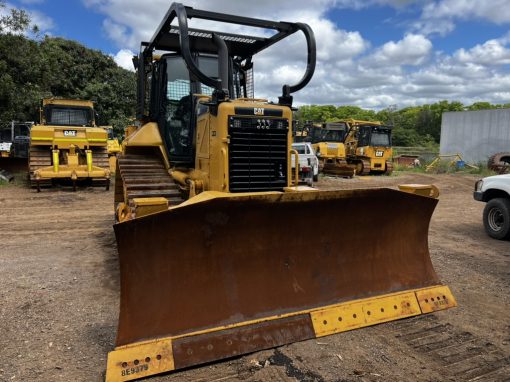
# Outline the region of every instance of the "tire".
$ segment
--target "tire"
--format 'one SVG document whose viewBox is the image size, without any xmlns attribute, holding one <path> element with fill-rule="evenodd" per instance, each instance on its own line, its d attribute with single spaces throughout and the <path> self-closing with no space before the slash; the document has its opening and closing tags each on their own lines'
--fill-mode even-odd
<svg viewBox="0 0 510 382">
<path fill-rule="evenodd" d="M 510 153 L 508 152 L 501 152 L 493 155 L 489 158 L 488 163 L 488 168 L 498 173 L 498 174 L 502 174 L 507 173 L 510 168 Z"/>
<path fill-rule="evenodd" d="M 489 201 L 484 208 L 483 219 L 484 226 L 487 233 L 492 238 L 500 240 L 510 239 L 510 200 L 505 198 L 496 198 Z"/>
</svg>

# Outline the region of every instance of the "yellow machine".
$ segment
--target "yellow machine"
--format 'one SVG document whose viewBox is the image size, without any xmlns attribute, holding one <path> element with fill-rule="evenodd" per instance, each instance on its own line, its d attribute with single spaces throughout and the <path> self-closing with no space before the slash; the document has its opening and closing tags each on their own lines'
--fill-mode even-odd
<svg viewBox="0 0 510 382">
<path fill-rule="evenodd" d="M 391 127 L 382 125 L 380 122 L 366 121 L 350 119 L 338 121 L 344 123 L 349 127 L 344 141 L 346 149 L 348 163 L 356 166 L 356 173 L 359 175 L 366 175 L 372 173 L 383 173 L 389 175 L 393 170 L 392 157 L 393 155 L 391 143 Z"/>
<path fill-rule="evenodd" d="M 116 169 L 117 160 L 117 156 L 122 150 L 118 138 L 115 137 L 113 133 L 113 126 L 108 126 L 104 127 L 107 131 L 108 135 L 107 146 L 108 155 L 109 159 L 109 167 L 111 172 L 114 173 Z"/>
<path fill-rule="evenodd" d="M 9 158 L 10 156 L 10 151 L 11 145 L 10 141 L 9 143 L 0 142 L 0 158 Z"/>
<path fill-rule="evenodd" d="M 121 300 L 116 346 L 108 355 L 106 381 L 126 381 L 274 347 L 451 307 L 457 305 L 447 286 L 441 285 L 430 260 L 427 243 L 429 221 L 437 202 L 428 186 L 409 186 L 403 191 L 388 189 L 324 191 L 293 185 L 291 173 L 292 139 L 292 95 L 308 83 L 315 69 L 316 53 L 313 31 L 306 24 L 254 19 L 198 10 L 173 3 L 150 42 L 144 43 L 135 64 L 138 74 L 138 116 L 141 126 L 128 128 L 116 171 L 115 200 L 117 222 L 114 226 L 120 265 Z M 308 56 L 304 77 L 294 86 L 284 85 L 278 104 L 253 98 L 252 56 L 299 30 L 306 36 Z M 261 28 L 263 37 L 188 29 L 188 17 Z M 329 215 L 350 216 L 332 225 Z M 315 223 L 312 235 L 299 235 L 310 228 L 310 218 Z M 367 240 L 367 230 L 379 232 L 375 240 Z M 160 58 L 153 55 L 154 51 L 165 52 Z M 413 193 L 417 187 L 426 196 Z"/>
<path fill-rule="evenodd" d="M 440 165 L 446 165 L 447 169 L 459 169 L 467 167 L 474 169 L 478 169 L 478 167 L 465 162 L 459 152 L 455 154 L 448 154 L 438 155 L 430 164 L 426 166 L 426 172 L 430 172 L 437 169 Z"/>
<path fill-rule="evenodd" d="M 308 135 L 311 128 L 312 128 L 312 124 L 308 121 L 302 122 L 295 120 L 293 122 L 293 141 L 294 143 L 298 143 L 302 142 L 309 141 Z"/>
<path fill-rule="evenodd" d="M 306 141 L 307 136 L 307 132 L 305 131 L 296 131 L 293 137 L 293 141 L 296 142 L 302 142 Z"/>
<path fill-rule="evenodd" d="M 93 184 L 105 185 L 109 189 L 110 177 L 107 143 L 107 133 L 105 129 L 96 126 L 94 116 L 93 103 L 89 101 L 62 99 L 43 99 L 40 114 L 40 124 L 33 126 L 30 132 L 29 170 L 31 185 L 40 191 L 40 186 L 50 186 L 53 181 L 66 179 L 72 181 L 75 190 L 77 180 L 91 180 Z"/>
<path fill-rule="evenodd" d="M 311 142 L 319 161 L 319 167 L 322 172 L 326 174 L 348 176 L 353 176 L 355 173 L 355 167 L 351 165 L 347 162 L 346 150 L 344 142 L 348 129 L 347 125 L 342 122 L 329 122 L 327 123 L 312 125 L 309 128 L 309 136 L 308 140 Z"/>
</svg>

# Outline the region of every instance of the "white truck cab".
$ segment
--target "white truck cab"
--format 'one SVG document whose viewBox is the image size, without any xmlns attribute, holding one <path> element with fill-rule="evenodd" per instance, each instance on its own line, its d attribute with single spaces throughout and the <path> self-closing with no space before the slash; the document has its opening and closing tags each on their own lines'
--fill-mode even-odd
<svg viewBox="0 0 510 382">
<path fill-rule="evenodd" d="M 306 183 L 311 186 L 314 181 L 318 181 L 319 167 L 319 162 L 317 157 L 315 154 L 311 144 L 307 142 L 292 143 L 292 148 L 297 151 L 299 158 L 299 173 L 300 181 Z M 292 162 L 292 167 L 295 167 L 294 159 Z"/>
<path fill-rule="evenodd" d="M 475 182 L 474 199 L 478 201 L 487 202 L 483 214 L 483 224 L 488 235 L 493 238 L 501 240 L 510 239 L 510 174 L 499 175 L 487 177 Z"/>
</svg>

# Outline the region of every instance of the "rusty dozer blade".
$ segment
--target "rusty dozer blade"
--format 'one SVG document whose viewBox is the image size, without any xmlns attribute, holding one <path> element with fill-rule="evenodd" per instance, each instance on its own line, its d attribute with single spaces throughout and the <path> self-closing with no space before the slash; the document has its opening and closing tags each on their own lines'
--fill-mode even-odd
<svg viewBox="0 0 510 382">
<path fill-rule="evenodd" d="M 322 171 L 324 174 L 337 176 L 344 177 L 352 177 L 355 175 L 355 171 L 356 167 L 352 165 L 335 163 L 325 163 L 323 168 Z"/>
<path fill-rule="evenodd" d="M 108 356 L 107 381 L 129 380 L 303 340 L 455 306 L 455 301 L 448 288 L 441 285 L 431 263 L 427 241 L 429 221 L 438 200 L 389 189 L 365 189 L 360 190 L 246 194 L 225 194 L 205 192 L 175 208 L 115 225 L 121 271 L 121 304 L 116 348 Z"/>
</svg>

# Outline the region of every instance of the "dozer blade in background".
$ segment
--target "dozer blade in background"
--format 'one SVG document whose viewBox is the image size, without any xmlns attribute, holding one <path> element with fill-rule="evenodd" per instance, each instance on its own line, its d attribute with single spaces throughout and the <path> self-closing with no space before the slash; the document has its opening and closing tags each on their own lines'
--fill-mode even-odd
<svg viewBox="0 0 510 382">
<path fill-rule="evenodd" d="M 108 356 L 107 381 L 129 380 L 303 340 L 456 306 L 448 287 L 441 285 L 431 263 L 427 242 L 429 221 L 438 200 L 389 189 L 365 189 L 361 190 L 289 193 L 233 194 L 205 192 L 173 209 L 115 225 L 121 272 L 121 304 L 116 348 Z"/>
<path fill-rule="evenodd" d="M 350 178 L 354 176 L 356 167 L 352 165 L 345 164 L 329 163 L 325 163 L 322 172 L 327 175 L 330 175 L 344 177 L 348 177 Z"/>
</svg>

